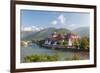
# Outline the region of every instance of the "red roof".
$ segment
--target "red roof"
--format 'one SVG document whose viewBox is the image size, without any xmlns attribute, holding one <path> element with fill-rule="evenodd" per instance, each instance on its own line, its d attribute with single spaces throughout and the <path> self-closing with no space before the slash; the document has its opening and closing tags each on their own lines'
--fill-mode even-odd
<svg viewBox="0 0 100 73">
<path fill-rule="evenodd" d="M 69 33 L 65 36 L 67 40 L 68 39 L 79 39 L 79 36 L 74 33 L 71 32 Z"/>
<path fill-rule="evenodd" d="M 65 39 L 69 40 L 67 39 L 79 39 L 80 37 L 74 33 L 71 32 L 66 35 L 65 36 L 61 34 L 55 34 L 57 33 L 53 34 L 52 35 L 49 39 L 54 40 L 58 40 Z"/>
</svg>

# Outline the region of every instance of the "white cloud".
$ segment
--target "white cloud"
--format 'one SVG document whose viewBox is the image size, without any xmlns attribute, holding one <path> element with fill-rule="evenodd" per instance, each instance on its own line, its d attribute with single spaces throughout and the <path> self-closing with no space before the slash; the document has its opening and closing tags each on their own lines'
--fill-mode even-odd
<svg viewBox="0 0 100 73">
<path fill-rule="evenodd" d="M 65 24 L 65 21 L 66 19 L 63 14 L 62 14 L 58 16 L 58 20 L 59 20 L 61 24 Z"/>
<path fill-rule="evenodd" d="M 40 28 L 39 28 L 35 26 L 31 26 L 27 27 L 22 27 L 21 30 L 24 31 L 40 31 Z"/>
<path fill-rule="evenodd" d="M 72 27 L 76 27 L 76 25 L 74 24 L 70 24 L 67 26 Z"/>
<path fill-rule="evenodd" d="M 31 31 L 33 30 L 29 27 L 22 27 L 21 30 L 24 31 Z"/>
<path fill-rule="evenodd" d="M 71 30 L 81 27 L 77 25 L 79 24 L 68 24 L 67 27 L 68 28 Z"/>
<path fill-rule="evenodd" d="M 60 24 L 61 25 L 65 25 L 65 21 L 66 19 L 64 15 L 62 14 L 58 16 L 57 19 L 52 21 L 51 23 L 54 25 Z"/>
<path fill-rule="evenodd" d="M 51 24 L 56 25 L 57 23 L 57 21 L 55 20 L 51 22 L 53 23 Z"/>
<path fill-rule="evenodd" d="M 38 29 L 42 30 L 46 28 L 41 27 Z"/>
<path fill-rule="evenodd" d="M 33 26 L 31 27 L 33 31 L 40 31 L 40 28 L 36 27 L 37 26 Z"/>
</svg>

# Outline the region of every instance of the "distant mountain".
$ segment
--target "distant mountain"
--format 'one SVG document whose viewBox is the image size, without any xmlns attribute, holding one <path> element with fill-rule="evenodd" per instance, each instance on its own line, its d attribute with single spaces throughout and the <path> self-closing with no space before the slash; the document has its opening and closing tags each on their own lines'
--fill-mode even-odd
<svg viewBox="0 0 100 73">
<path fill-rule="evenodd" d="M 61 29 L 57 29 L 56 31 L 58 34 L 62 34 L 65 35 L 70 32 L 70 30 L 63 28 L 59 28 Z"/>
<path fill-rule="evenodd" d="M 28 37 L 31 36 L 31 35 L 37 33 L 33 31 L 21 31 L 21 39 L 24 40 Z"/>
<path fill-rule="evenodd" d="M 78 28 L 71 31 L 73 32 L 80 36 L 80 37 L 84 37 L 85 36 L 89 37 L 89 27 L 82 27 Z"/>
<path fill-rule="evenodd" d="M 32 31 L 21 31 L 21 39 L 24 40 L 41 40 L 51 36 L 52 34 L 52 33 L 56 32 L 60 34 L 64 34 L 62 35 L 69 33 L 70 31 L 70 30 L 63 28 L 58 29 L 54 28 L 46 28 L 44 29 L 36 32 Z M 85 36 L 89 37 L 89 28 L 87 27 L 82 27 L 75 29 L 70 32 L 73 32 L 80 36 L 81 37 Z"/>
<path fill-rule="evenodd" d="M 37 40 L 38 39 L 39 40 L 44 39 L 50 36 L 51 36 L 52 33 L 56 31 L 56 29 L 54 28 L 48 28 L 44 29 L 38 32 L 31 36 L 30 36 L 33 40 Z"/>
<path fill-rule="evenodd" d="M 44 39 L 51 36 L 52 34 L 52 33 L 56 32 L 62 34 L 68 34 L 66 33 L 70 32 L 70 30 L 63 28 L 58 29 L 54 28 L 48 28 L 41 30 L 35 33 L 32 33 L 28 36 L 22 39 L 25 40 L 39 40 Z"/>
</svg>

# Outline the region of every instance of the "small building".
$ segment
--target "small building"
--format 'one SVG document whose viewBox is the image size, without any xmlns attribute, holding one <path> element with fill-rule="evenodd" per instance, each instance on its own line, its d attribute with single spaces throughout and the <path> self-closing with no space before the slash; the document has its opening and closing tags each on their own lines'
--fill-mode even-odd
<svg viewBox="0 0 100 73">
<path fill-rule="evenodd" d="M 74 41 L 76 41 L 80 39 L 80 37 L 74 33 L 70 32 L 71 33 L 68 33 L 65 37 L 68 42 L 68 46 L 72 46 Z"/>
</svg>

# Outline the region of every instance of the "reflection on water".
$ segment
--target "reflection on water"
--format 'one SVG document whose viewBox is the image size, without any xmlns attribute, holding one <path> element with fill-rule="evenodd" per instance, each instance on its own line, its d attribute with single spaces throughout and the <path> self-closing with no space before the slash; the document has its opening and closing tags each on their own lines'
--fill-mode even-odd
<svg viewBox="0 0 100 73">
<path fill-rule="evenodd" d="M 50 55 L 57 53 L 59 54 L 62 59 L 68 56 L 69 57 L 70 55 L 70 57 L 74 55 L 72 54 L 77 54 L 80 58 L 80 60 L 89 59 L 89 53 L 87 52 L 73 52 L 69 51 L 71 52 L 67 51 L 61 51 L 53 49 L 44 48 L 39 46 L 36 44 L 33 43 L 29 45 L 24 47 L 21 47 L 21 62 L 23 62 L 23 58 L 26 56 L 28 56 L 34 54 L 45 55 L 43 54 L 47 55 L 45 54 Z"/>
</svg>

